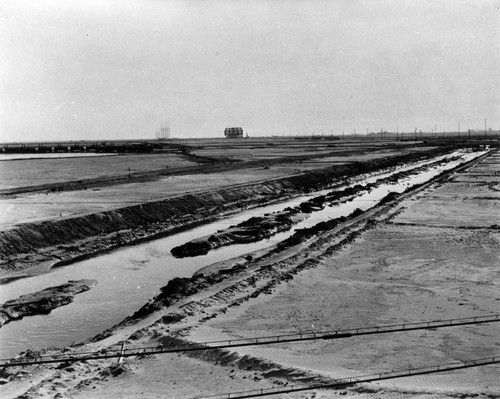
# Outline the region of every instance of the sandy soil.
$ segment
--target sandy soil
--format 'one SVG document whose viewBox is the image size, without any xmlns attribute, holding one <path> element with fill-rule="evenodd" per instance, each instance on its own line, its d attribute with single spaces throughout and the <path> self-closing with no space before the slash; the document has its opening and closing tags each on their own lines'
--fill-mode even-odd
<svg viewBox="0 0 500 399">
<path fill-rule="evenodd" d="M 351 156 L 327 157 L 300 162 L 290 161 L 270 166 L 265 164 L 236 171 L 227 170 L 221 171 L 214 170 L 210 173 L 164 176 L 152 181 L 127 183 L 98 187 L 75 191 L 38 192 L 11 196 L 0 196 L 0 230 L 8 229 L 23 223 L 58 219 L 115 209 L 148 201 L 153 201 L 189 193 L 295 175 L 317 169 L 326 168 L 335 164 L 341 164 L 356 161 L 364 161 L 399 154 L 400 150 L 373 152 Z M 35 172 L 38 166 L 32 168 L 25 165 L 11 177 L 12 171 L 1 169 L 3 165 L 10 165 L 9 162 L 0 163 L 0 176 L 4 176 L 4 182 L 15 181 L 23 185 L 40 184 L 40 174 L 58 182 L 76 178 L 75 173 L 82 170 L 87 171 L 87 166 L 80 163 L 80 159 L 72 159 L 73 163 L 66 172 L 59 176 L 59 180 L 53 176 L 56 170 Z M 172 154 L 161 155 L 135 155 L 140 158 L 134 161 L 134 168 L 156 170 L 159 162 L 173 167 L 189 163 Z M 108 172 L 113 171 L 113 165 L 119 157 L 119 171 L 128 173 L 126 166 L 133 156 L 99 157 L 109 162 L 113 161 L 111 165 L 95 165 L 102 175 L 102 167 Z M 292 150 L 288 148 L 285 154 L 289 156 Z M 148 157 L 153 158 L 148 168 Z M 210 155 L 216 155 L 215 149 Z M 35 160 L 42 163 L 48 161 Z M 219 148 L 218 155 L 222 154 Z"/>
<path fill-rule="evenodd" d="M 462 173 L 449 181 L 425 191 L 401 204 L 397 216 L 390 221 L 366 232 L 349 247 L 332 256 L 323 258 L 320 266 L 302 273 L 291 282 L 276 289 L 273 294 L 247 303 L 212 320 L 192 333 L 192 338 L 201 341 L 286 333 L 291 331 L 324 330 L 370 326 L 412 321 L 441 319 L 499 313 L 500 257 L 500 231 L 489 226 L 500 223 L 500 216 L 497 212 L 500 198 L 494 189 L 483 186 L 481 192 L 461 185 Z M 338 341 L 315 341 L 298 345 L 246 348 L 238 353 L 265 358 L 282 364 L 337 377 L 344 375 L 360 375 L 373 372 L 485 357 L 499 353 L 499 325 L 491 324 L 431 331 L 393 334 L 385 337 L 375 336 Z M 400 382 L 378 383 L 373 392 L 416 394 L 421 392 L 436 398 L 444 391 L 448 395 L 459 393 L 475 395 L 500 394 L 499 367 L 486 367 L 438 375 L 407 378 Z M 474 170 L 483 170 L 487 176 L 496 166 L 489 168 L 481 166 Z"/>
<path fill-rule="evenodd" d="M 250 168 L 237 172 L 226 172 L 206 174 L 195 174 L 165 177 L 153 182 L 123 184 L 85 190 L 50 193 L 50 192 L 18 195 L 14 198 L 0 198 L 0 205 L 2 209 L 0 216 L 0 228 L 4 229 L 22 223 L 45 220 L 50 220 L 60 217 L 68 217 L 119 208 L 124 206 L 162 199 L 193 192 L 202 191 L 252 182 L 294 175 L 308 170 L 317 169 L 318 165 L 311 166 L 305 165 L 296 166 L 292 164 L 273 167 L 268 169 L 260 168 Z M 324 168 L 332 165 L 325 163 Z"/>
<path fill-rule="evenodd" d="M 316 330 L 348 328 L 407 322 L 497 314 L 500 308 L 499 283 L 500 248 L 498 178 L 494 179 L 500 158 L 495 154 L 473 169 L 474 181 L 470 169 L 407 198 L 382 213 L 375 210 L 285 253 L 254 255 L 254 260 L 244 263 L 241 259 L 234 262 L 245 265 L 242 271 L 189 297 L 182 298 L 141 320 L 125 323 L 100 340 L 86 345 L 84 349 L 93 350 L 118 344 L 126 338 L 131 345 L 166 344 L 171 337 L 195 342 Z M 487 324 L 360 337 L 334 341 L 315 341 L 244 348 L 225 353 L 210 350 L 175 356 L 165 355 L 126 359 L 118 369 L 109 361 L 93 361 L 72 365 L 29 368 L 5 385 L 0 386 L 0 397 L 58 397 L 81 398 L 190 397 L 280 386 L 296 382 L 323 381 L 342 376 L 350 376 L 492 356 L 500 353 L 498 338 L 500 323 Z M 355 398 L 423 398 L 434 399 L 456 397 L 500 398 L 500 372 L 497 365 L 438 374 L 397 379 L 343 389 L 306 392 L 282 397 L 330 398 L 339 395 Z M 161 316 L 174 313 L 183 316 L 180 322 L 168 323 Z M 213 272 L 232 265 L 227 263 L 205 270 Z M 344 240 L 348 233 L 356 233 L 351 240 Z"/>
<path fill-rule="evenodd" d="M 162 153 L 160 154 L 133 154 L 91 157 L 84 157 L 53 159 L 27 159 L 12 161 L 0 161 L 0 189 L 29 186 L 73 180 L 93 178 L 106 176 L 128 175 L 130 167 L 130 173 L 196 165 L 196 162 L 188 160 L 184 156 L 177 154 Z"/>
</svg>

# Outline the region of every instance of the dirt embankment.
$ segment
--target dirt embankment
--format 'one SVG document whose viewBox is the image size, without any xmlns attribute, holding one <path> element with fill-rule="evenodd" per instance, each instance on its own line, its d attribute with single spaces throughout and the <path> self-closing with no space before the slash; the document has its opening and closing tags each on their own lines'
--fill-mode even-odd
<svg viewBox="0 0 500 399">
<path fill-rule="evenodd" d="M 224 246 L 236 244 L 260 241 L 280 232 L 289 230 L 300 221 L 306 218 L 306 214 L 312 213 L 341 202 L 346 202 L 362 192 L 367 192 L 385 183 L 396 183 L 401 179 L 410 175 L 419 173 L 450 161 L 449 156 L 447 158 L 409 170 L 395 173 L 390 176 L 365 185 L 358 184 L 340 189 L 335 189 L 327 194 L 314 197 L 295 207 L 289 207 L 283 210 L 248 219 L 238 224 L 210 235 L 192 240 L 176 247 L 171 250 L 172 255 L 179 258 L 205 255 L 211 250 Z M 325 227 L 329 224 L 325 222 Z"/>
<path fill-rule="evenodd" d="M 260 241 L 273 235 L 279 232 L 289 230 L 295 223 L 295 216 L 298 220 L 302 219 L 296 216 L 300 214 L 300 210 L 296 208 L 288 208 L 283 211 L 260 217 L 253 217 L 237 225 L 209 236 L 190 241 L 171 250 L 172 255 L 178 258 L 199 256 L 207 254 L 210 250 L 224 246 L 239 243 L 244 243 Z"/>
<path fill-rule="evenodd" d="M 338 229 L 321 231 L 311 243 L 284 256 L 255 258 L 212 273 L 198 273 L 192 278 L 173 279 L 155 299 L 121 324 L 121 331 L 116 327 L 96 337 L 91 344 L 94 351 L 112 345 L 119 348 L 121 343 L 139 347 L 160 346 L 165 347 L 186 346 L 220 338 L 217 331 L 227 332 L 228 338 L 254 336 L 253 327 L 267 335 L 285 333 L 293 321 L 295 330 L 343 326 L 367 326 L 400 320 L 409 321 L 417 317 L 431 319 L 460 315 L 466 305 L 477 312 L 485 309 L 481 302 L 488 288 L 484 283 L 484 270 L 471 273 L 468 258 L 461 264 L 460 257 L 476 246 L 480 252 L 484 251 L 484 239 L 463 242 L 469 231 L 449 237 L 441 231 L 418 230 L 405 232 L 398 227 L 394 231 L 395 219 L 409 208 L 409 203 L 401 203 L 398 208 L 379 206 Z M 97 397 L 154 395 L 150 387 L 162 384 L 158 396 L 180 387 L 192 389 L 194 381 L 203 380 L 203 395 L 297 383 L 327 383 L 334 373 L 359 375 L 407 366 L 409 357 L 414 365 L 434 363 L 422 347 L 431 348 L 433 358 L 440 357 L 435 364 L 466 359 L 471 346 L 467 337 L 476 336 L 483 355 L 489 348 L 482 345 L 484 335 L 467 329 L 447 329 L 441 336 L 435 331 L 393 338 L 390 347 L 377 337 L 362 344 L 348 340 L 330 345 L 318 340 L 318 346 L 298 346 L 291 351 L 285 347 L 263 354 L 258 351 L 247 354 L 224 350 L 205 350 L 186 352 L 186 356 L 137 357 L 119 364 L 95 362 L 66 363 L 51 369 L 32 369 L 6 368 L 0 376 L 8 385 L 22 378 L 26 381 L 25 398 L 46 396 L 63 397 Z M 379 395 L 390 397 L 413 396 L 444 397 L 496 397 L 496 385 L 483 382 L 496 381 L 494 372 L 483 369 L 491 379 L 462 384 L 464 373 L 445 373 L 441 380 L 419 379 L 394 385 L 356 385 L 338 392 L 325 391 L 325 397 L 337 394 L 351 396 Z M 195 362 L 173 363 L 188 357 L 207 362 L 206 374 L 199 373 Z M 452 268 L 446 255 L 441 261 L 435 256 L 451 245 L 447 253 L 458 252 Z M 251 379 L 255 385 L 232 386 L 227 383 L 239 378 Z M 277 324 L 267 324 L 277 311 L 284 314 Z M 175 396 L 194 396 L 197 392 L 179 390 Z M 454 269 L 465 266 L 467 270 L 456 280 Z M 318 268 L 314 276 L 301 276 L 301 272 Z M 406 250 L 394 260 L 394 247 Z M 279 291 L 283 287 L 294 280 L 298 283 L 290 289 Z M 307 356 L 318 358 L 312 363 L 301 362 Z M 150 319 L 144 317 L 156 310 L 162 311 Z M 184 381 L 182 376 L 194 374 L 196 378 Z M 464 202 L 462 196 L 455 198 L 455 205 Z M 23 357 L 33 359 L 36 354 L 28 352 Z M 436 245 L 432 242 L 437 236 L 444 239 Z M 325 309 L 331 309 L 332 317 L 325 317 Z M 408 313 L 408 306 L 418 309 L 416 313 Z M 241 333 L 252 324 L 252 333 Z M 491 288 L 491 301 L 495 300 L 496 292 Z M 360 290 L 351 289 L 359 280 Z M 382 363 L 384 353 L 391 361 Z M 469 291 L 477 291 L 477 297 L 470 296 Z M 468 305 L 464 301 L 464 296 L 473 301 Z M 353 346 L 358 356 L 353 362 Z M 442 193 L 449 201 L 449 190 Z M 244 307 L 255 299 L 256 303 L 250 307 Z M 124 373 L 123 378 L 109 378 Z M 381 303 L 379 291 L 384 291 Z M 479 278 L 478 285 L 470 283 Z M 321 318 L 325 324 L 316 325 Z M 487 256 L 484 261 L 492 265 Z M 387 201 L 396 195 L 389 194 Z"/>
<path fill-rule="evenodd" d="M 257 217 L 253 217 L 227 229 L 218 232 L 214 234 L 196 239 L 176 247 L 171 250 L 172 255 L 179 258 L 203 255 L 214 249 L 228 245 L 259 241 L 269 237 L 280 232 L 289 230 L 297 223 L 305 218 L 307 214 L 324 209 L 326 206 L 339 201 L 345 202 L 357 193 L 368 190 L 377 185 L 369 184 L 365 186 L 356 185 L 337 192 L 332 192 L 327 195 L 318 196 L 302 203 L 296 207 L 289 207 L 280 212 L 276 212 Z"/>
<path fill-rule="evenodd" d="M 450 148 L 442 147 L 423 153 L 415 153 L 343 165 L 339 165 L 299 175 L 243 186 L 226 188 L 193 195 L 189 194 L 160 201 L 151 202 L 115 210 L 67 219 L 24 224 L 16 228 L 0 232 L 0 269 L 11 271 L 22 270 L 44 262 L 68 262 L 140 240 L 147 239 L 170 233 L 175 229 L 185 227 L 208 220 L 220 214 L 244 207 L 255 206 L 291 196 L 324 188 L 333 184 L 335 180 L 391 167 L 403 163 L 412 162 L 449 152 Z"/>
<path fill-rule="evenodd" d="M 97 284 L 97 280 L 72 280 L 65 284 L 45 289 L 39 292 L 20 296 L 19 298 L 5 302 L 0 308 L 0 327 L 12 321 L 22 319 L 23 317 L 50 313 L 55 308 L 66 305 L 72 302 L 75 295 L 79 293 L 87 291 Z"/>
<path fill-rule="evenodd" d="M 293 241 L 286 241 L 286 245 L 279 244 L 265 255 L 254 259 L 250 255 L 243 260 L 237 260 L 227 267 L 205 272 L 197 272 L 191 277 L 176 277 L 169 281 L 166 286 L 162 287 L 159 294 L 133 314 L 117 325 L 93 337 L 91 341 L 98 341 L 109 336 L 119 327 L 140 320 L 161 309 L 168 308 L 182 300 L 226 281 L 232 281 L 236 276 L 236 281 L 226 290 L 233 291 L 238 286 L 245 287 L 250 286 L 254 287 L 253 293 L 239 300 L 239 304 L 264 293 L 270 293 L 274 286 L 290 280 L 301 271 L 313 267 L 317 264 L 317 260 L 307 259 L 297 265 L 286 260 L 271 265 L 255 267 L 261 259 L 281 253 L 293 245 L 297 245 L 306 241 L 314 235 L 300 232 L 293 236 Z M 375 225 L 370 221 L 356 221 L 364 212 L 356 208 L 349 216 L 333 219 L 328 222 L 322 222 L 310 229 L 303 229 L 312 232 L 318 233 L 333 229 L 338 226 L 341 233 L 328 239 L 330 251 L 338 250 L 351 242 L 367 229 L 371 228 Z M 181 312 L 172 312 L 162 318 L 163 323 L 175 323 L 184 319 L 198 305 L 186 306 Z M 354 226 L 346 227 L 342 225 L 349 221 Z M 258 288 L 256 284 L 259 280 L 261 284 Z M 207 320 L 215 316 L 207 316 Z M 278 274 L 274 273 L 279 270 Z"/>
</svg>

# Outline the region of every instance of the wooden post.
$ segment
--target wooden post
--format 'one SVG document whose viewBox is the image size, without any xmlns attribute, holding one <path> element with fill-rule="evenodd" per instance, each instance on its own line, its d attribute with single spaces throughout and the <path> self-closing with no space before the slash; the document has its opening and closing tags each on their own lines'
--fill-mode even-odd
<svg viewBox="0 0 500 399">
<path fill-rule="evenodd" d="M 122 363 L 123 361 L 123 357 L 125 345 L 125 341 L 123 341 L 122 344 L 120 352 L 120 356 L 121 355 L 118 360 L 118 363 Z"/>
</svg>

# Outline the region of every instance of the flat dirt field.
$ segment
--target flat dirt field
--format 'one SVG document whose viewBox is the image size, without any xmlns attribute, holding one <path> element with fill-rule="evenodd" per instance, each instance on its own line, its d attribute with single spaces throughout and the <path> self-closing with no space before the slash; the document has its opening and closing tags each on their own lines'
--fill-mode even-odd
<svg viewBox="0 0 500 399">
<path fill-rule="evenodd" d="M 120 347 L 124 341 L 129 349 L 160 345 L 164 347 L 270 336 L 351 329 L 397 324 L 498 315 L 500 310 L 500 153 L 493 151 L 479 162 L 347 220 L 328 230 L 322 230 L 305 242 L 285 249 L 265 249 L 203 268 L 190 279 L 182 279 L 168 286 L 131 318 L 78 347 L 79 351 L 103 351 Z M 244 392 L 269 389 L 284 390 L 293 385 L 307 387 L 331 383 L 336 379 L 475 360 L 500 355 L 500 322 L 484 323 L 349 337 L 187 352 L 162 355 L 128 357 L 116 364 L 116 359 L 14 368 L 1 374 L 0 396 L 7 398 L 140 398 L 249 397 Z M 500 398 L 500 366 L 495 364 L 484 366 L 356 384 L 335 388 L 308 390 L 271 396 L 287 398 L 388 398 L 393 399 Z M 58 195 L 58 209 L 71 209 L 71 197 L 77 193 L 82 203 L 97 198 L 101 201 L 144 201 L 146 193 L 153 199 L 182 193 L 189 189 L 212 188 L 261 180 L 304 171 L 299 165 L 291 162 L 262 169 L 262 163 L 242 170 L 164 177 L 149 183 L 139 193 L 140 182 L 103 187 L 99 190 L 48 194 L 39 193 L 28 197 Z M 37 208 L 36 217 L 54 218 L 55 209 Z M 97 208 L 78 204 L 77 212 L 93 212 Z M 196 151 L 197 156 L 212 157 L 211 148 Z M 369 156 L 376 157 L 395 150 L 382 148 Z M 19 221 L 12 217 L 4 220 L 4 228 Z"/>
<path fill-rule="evenodd" d="M 99 212 L 151 201 L 155 201 L 191 192 L 196 192 L 284 177 L 339 164 L 363 161 L 430 149 L 424 146 L 413 148 L 403 145 L 396 148 L 390 143 L 341 143 L 327 140 L 298 143 L 292 140 L 281 140 L 280 145 L 253 140 L 230 143 L 214 140 L 189 141 L 193 146 L 190 152 L 193 156 L 167 153 L 152 154 L 118 155 L 86 158 L 36 159 L 9 161 L 0 161 L 0 189 L 12 189 L 30 186 L 41 186 L 37 191 L 0 196 L 0 229 L 8 229 L 22 223 L 54 220 Z M 54 190 L 51 185 L 64 187 L 65 182 L 92 179 L 99 181 L 87 187 L 84 183 L 78 190 Z M 112 183 L 108 179 L 119 176 L 126 177 L 132 172 L 132 179 Z M 235 159 L 254 162 L 249 164 L 226 163 L 220 159 Z M 146 182 L 141 174 L 149 175 Z"/>
<path fill-rule="evenodd" d="M 245 338 L 302 332 L 366 327 L 400 323 L 480 316 L 498 313 L 500 306 L 500 253 L 499 213 L 495 212 L 500 204 L 500 183 L 496 177 L 500 167 L 500 155 L 494 155 L 477 165 L 406 199 L 390 211 L 389 218 L 366 231 L 345 248 L 324 253 L 329 244 L 304 250 L 300 259 L 317 260 L 316 266 L 298 274 L 290 281 L 243 302 L 239 299 L 258 291 L 255 286 L 228 289 L 189 299 L 201 303 L 202 315 L 194 313 L 179 327 L 185 337 L 196 342 Z M 214 358 L 209 360 L 218 366 L 199 373 L 206 385 L 202 387 L 186 380 L 190 365 L 173 371 L 174 381 L 167 377 L 164 389 L 188 397 L 280 386 L 280 372 L 268 373 L 269 367 L 294 369 L 300 375 L 336 378 L 435 365 L 488 357 L 499 354 L 499 322 L 359 337 L 329 341 L 319 340 L 301 343 L 248 347 L 234 350 L 242 359 L 259 359 L 247 370 L 234 362 Z M 500 398 L 500 376 L 498 364 L 468 369 L 362 384 L 350 388 L 289 394 L 282 397 L 330 398 L 344 395 L 355 398 L 440 398 L 469 397 Z M 105 397 L 105 392 L 124 393 L 126 384 L 133 380 L 131 398 L 144 387 L 140 380 L 154 382 L 156 391 L 160 377 L 156 369 L 169 362 L 158 358 L 131 364 L 137 370 L 129 372 L 129 376 L 95 384 L 95 397 Z M 293 257 L 281 262 L 292 264 L 298 260 Z M 197 367 L 199 359 L 192 359 L 192 367 Z M 219 382 L 218 386 L 211 385 L 214 379 Z"/>
<path fill-rule="evenodd" d="M 0 161 L 0 189 L 5 189 L 63 182 L 67 181 L 93 178 L 119 176 L 126 176 L 130 173 L 143 172 L 154 170 L 166 169 L 174 167 L 182 167 L 196 165 L 197 163 L 177 154 L 162 153 L 164 154 L 128 154 L 52 159 L 24 159 L 8 161 Z"/>
<path fill-rule="evenodd" d="M 471 317 L 498 313 L 500 309 L 500 230 L 500 215 L 498 211 L 500 204 L 500 156 L 496 155 L 475 166 L 402 202 L 390 220 L 367 231 L 347 247 L 330 256 L 322 256 L 320 265 L 297 276 L 291 282 L 279 286 L 273 293 L 245 303 L 208 322 L 192 335 L 198 341 L 283 334 L 311 330 L 332 330 L 431 320 Z M 242 354 L 264 358 L 276 363 L 336 378 L 467 360 L 500 354 L 499 323 L 488 324 L 360 337 L 334 341 L 312 341 L 308 343 L 268 346 L 238 350 Z M 500 372 L 497 365 L 439 374 L 404 378 L 367 385 L 348 392 L 355 397 L 500 397 Z M 316 397 L 330 397 L 333 393 L 318 391 Z"/>
</svg>

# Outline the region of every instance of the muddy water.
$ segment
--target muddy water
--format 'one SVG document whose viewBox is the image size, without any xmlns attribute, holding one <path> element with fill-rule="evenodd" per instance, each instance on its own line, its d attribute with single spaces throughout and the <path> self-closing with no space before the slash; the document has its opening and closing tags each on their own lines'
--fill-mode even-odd
<svg viewBox="0 0 500 399">
<path fill-rule="evenodd" d="M 402 192 L 407 188 L 424 182 L 442 172 L 481 154 L 463 154 L 462 161 L 455 161 L 407 178 L 395 184 L 384 184 L 346 203 L 333 206 L 311 214 L 309 218 L 296 225 L 289 231 L 277 234 L 269 239 L 260 242 L 222 247 L 203 256 L 192 258 L 177 259 L 171 256 L 170 249 L 194 238 L 204 236 L 252 217 L 295 206 L 312 197 L 328 193 L 326 190 L 277 204 L 245 211 L 179 234 L 120 250 L 54 270 L 46 274 L 14 281 L 2 286 L 0 290 L 0 304 L 23 294 L 34 292 L 72 280 L 81 279 L 95 279 L 99 283 L 89 291 L 77 295 L 73 303 L 54 310 L 48 315 L 28 317 L 22 320 L 5 325 L 0 330 L 0 358 L 12 357 L 23 350 L 65 346 L 90 337 L 114 325 L 133 313 L 157 293 L 173 277 L 188 277 L 198 270 L 210 264 L 270 246 L 289 237 L 297 229 L 313 226 L 320 221 L 347 215 L 357 208 L 365 210 L 375 205 L 390 192 Z M 382 175 L 366 177 L 362 182 L 368 183 L 402 170 L 423 165 L 419 164 L 404 167 Z"/>
</svg>

